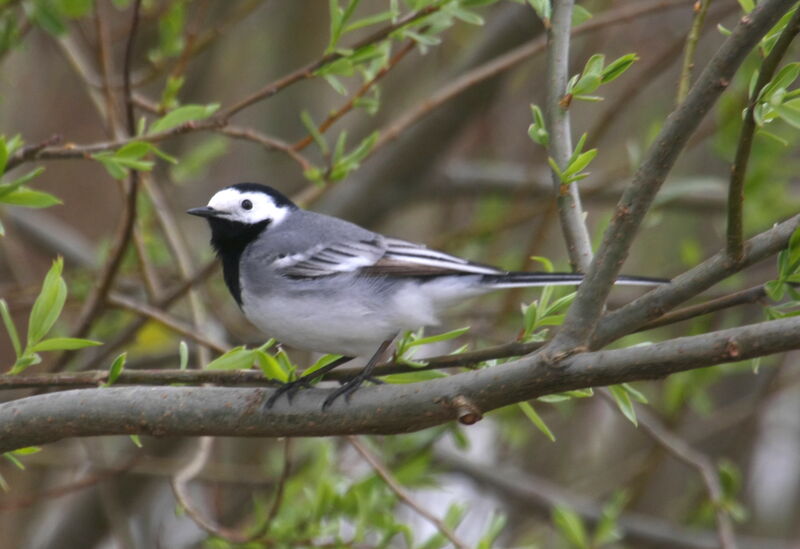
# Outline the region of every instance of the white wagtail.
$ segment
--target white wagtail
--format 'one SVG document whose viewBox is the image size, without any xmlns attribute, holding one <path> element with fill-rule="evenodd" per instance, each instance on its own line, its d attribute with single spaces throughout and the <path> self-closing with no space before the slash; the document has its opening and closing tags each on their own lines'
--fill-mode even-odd
<svg viewBox="0 0 800 549">
<path fill-rule="evenodd" d="M 207 218 L 211 229 L 211 243 L 222 263 L 224 279 L 232 295 L 248 319 L 267 335 L 295 348 L 342 355 L 340 359 L 306 377 L 281 387 L 265 404 L 269 408 L 284 391 L 291 397 L 295 390 L 354 357 L 371 356 L 363 370 L 330 395 L 323 404 L 323 410 L 342 394 L 350 395 L 365 380 L 398 333 L 437 324 L 438 313 L 449 305 L 501 288 L 555 285 L 578 285 L 584 276 L 570 273 L 508 272 L 427 248 L 422 245 L 384 236 L 337 218 L 301 209 L 272 187 L 254 183 L 241 183 L 219 190 L 205 207 L 191 209 L 186 213 Z M 666 281 L 647 278 L 622 276 L 617 284 L 653 286 Z"/>
</svg>

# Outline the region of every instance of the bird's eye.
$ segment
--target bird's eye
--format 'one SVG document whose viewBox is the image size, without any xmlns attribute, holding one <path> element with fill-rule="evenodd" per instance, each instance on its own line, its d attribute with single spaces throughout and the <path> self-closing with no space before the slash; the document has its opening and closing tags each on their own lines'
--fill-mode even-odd
<svg viewBox="0 0 800 549">
<path fill-rule="evenodd" d="M 252 202 L 248 199 L 246 199 L 241 202 L 241 207 L 246 210 L 251 210 L 253 206 Z"/>
</svg>

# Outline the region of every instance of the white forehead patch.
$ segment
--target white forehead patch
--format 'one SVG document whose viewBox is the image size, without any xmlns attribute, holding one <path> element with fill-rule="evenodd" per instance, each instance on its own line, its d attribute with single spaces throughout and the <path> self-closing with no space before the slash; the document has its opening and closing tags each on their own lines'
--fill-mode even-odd
<svg viewBox="0 0 800 549">
<path fill-rule="evenodd" d="M 243 192 L 233 188 L 226 188 L 213 195 L 207 206 L 221 213 L 222 218 L 246 224 L 254 224 L 270 219 L 273 226 L 281 222 L 288 213 L 288 208 L 277 206 L 272 197 L 265 193 L 248 191 Z M 247 201 L 252 205 L 251 209 L 246 209 Z"/>
</svg>

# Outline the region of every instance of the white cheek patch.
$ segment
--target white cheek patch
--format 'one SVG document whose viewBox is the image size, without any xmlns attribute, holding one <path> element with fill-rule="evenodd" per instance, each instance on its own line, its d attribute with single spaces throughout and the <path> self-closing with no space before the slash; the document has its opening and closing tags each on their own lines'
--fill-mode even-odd
<svg viewBox="0 0 800 549">
<path fill-rule="evenodd" d="M 288 215 L 288 208 L 277 206 L 272 198 L 267 194 L 256 192 L 244 192 L 231 188 L 227 188 L 216 193 L 209 202 L 208 206 L 223 214 L 222 218 L 237 222 L 248 224 L 256 224 L 270 219 L 273 226 L 278 224 Z M 245 200 L 249 200 L 252 206 L 249 210 L 244 208 L 242 204 Z"/>
</svg>

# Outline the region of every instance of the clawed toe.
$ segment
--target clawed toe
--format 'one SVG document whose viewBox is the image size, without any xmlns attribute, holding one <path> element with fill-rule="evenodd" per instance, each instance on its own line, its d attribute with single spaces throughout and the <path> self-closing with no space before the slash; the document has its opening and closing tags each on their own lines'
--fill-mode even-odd
<svg viewBox="0 0 800 549">
<path fill-rule="evenodd" d="M 308 389 L 312 387 L 312 386 L 308 379 L 300 378 L 294 381 L 286 383 L 277 388 L 264 405 L 264 408 L 270 409 L 282 394 L 287 394 L 287 398 L 290 404 L 296 394 L 301 388 Z"/>
</svg>

